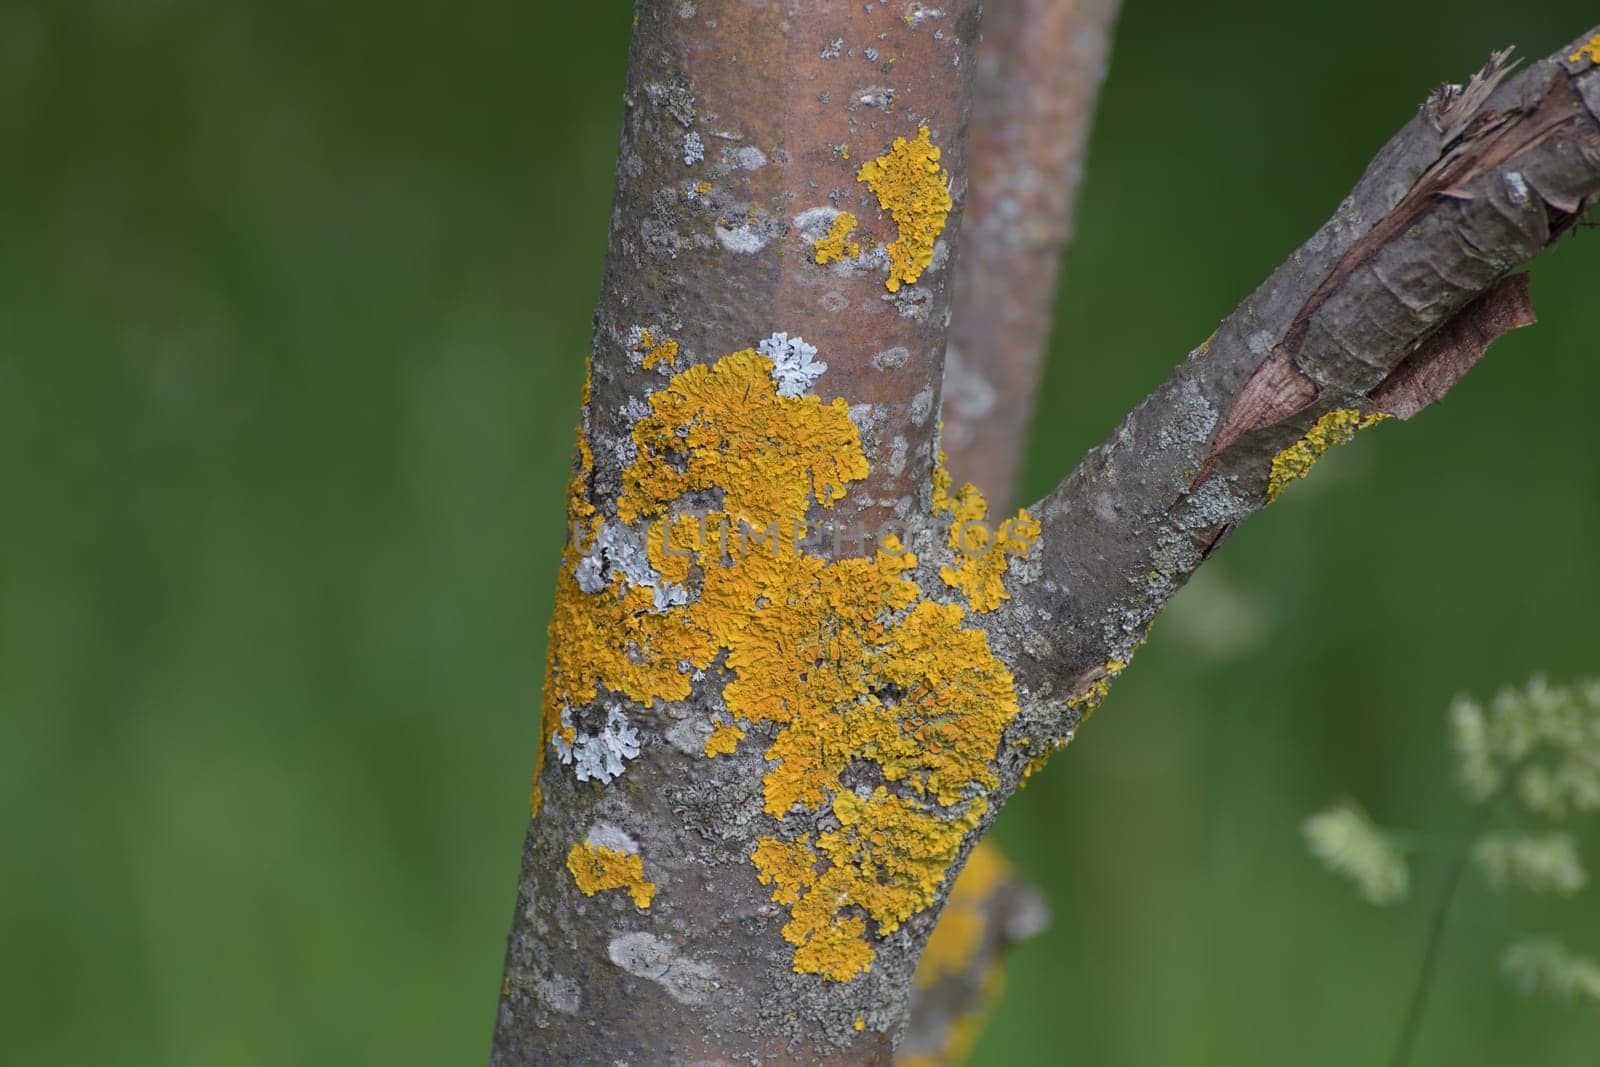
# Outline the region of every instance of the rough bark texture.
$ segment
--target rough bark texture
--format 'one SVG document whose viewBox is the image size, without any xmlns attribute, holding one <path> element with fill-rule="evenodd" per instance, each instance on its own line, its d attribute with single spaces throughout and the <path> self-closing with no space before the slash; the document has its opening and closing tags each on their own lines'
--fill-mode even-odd
<svg viewBox="0 0 1600 1067">
<path fill-rule="evenodd" d="M 1119 0 L 1000 0 L 986 4 L 975 104 L 964 250 L 956 268 L 956 292 L 945 383 L 944 442 L 954 479 L 973 482 L 994 500 L 1006 501 L 1014 491 L 1053 318 L 1059 267 L 1072 232 L 1086 146 L 1107 64 Z"/>
<path fill-rule="evenodd" d="M 1524 319 L 1505 277 L 1575 223 L 1600 194 L 1600 51 L 1567 50 L 1502 83 L 1492 70 L 1465 92 L 1440 94 L 1382 151 L 1342 208 L 1036 509 L 992 528 L 981 500 L 952 492 L 932 461 L 951 260 L 963 196 L 965 126 L 978 6 L 720 3 L 639 6 L 612 233 L 570 505 L 574 526 L 557 597 L 541 759 L 494 1044 L 493 1063 L 888 1063 L 920 950 L 963 859 L 1020 781 L 1096 707 L 1162 605 L 1235 525 L 1391 399 L 1415 407 L 1441 395 L 1496 333 Z M 682 512 L 806 522 L 805 541 L 701 537 L 695 551 L 671 552 L 673 517 Z M 899 537 L 820 537 L 828 528 L 883 529 Z"/>
<path fill-rule="evenodd" d="M 1018 587 L 995 632 L 1029 702 L 1054 707 L 1067 699 L 1087 713 L 1142 640 L 1157 611 L 1240 521 L 1269 502 L 1275 471 L 1286 477 L 1359 422 L 1341 412 L 1372 413 L 1397 372 L 1414 376 L 1418 351 L 1453 352 L 1459 347 L 1439 340 L 1485 326 L 1473 301 L 1571 229 L 1600 193 L 1600 75 L 1589 55 L 1578 50 L 1592 33 L 1510 78 L 1494 61 L 1468 87 L 1441 88 L 1380 152 L 1339 210 L 1246 300 L 1042 504 L 1042 579 Z"/>
<path fill-rule="evenodd" d="M 824 538 L 814 553 L 828 558 L 864 553 L 853 531 L 898 525 L 928 510 L 953 247 L 965 196 L 966 131 L 979 30 L 977 0 L 922 6 L 698 0 L 693 4 L 639 3 L 631 50 L 613 221 L 590 359 L 591 390 L 582 432 L 595 460 L 584 494 L 603 515 L 614 516 L 640 405 L 675 372 L 741 351 L 778 332 L 803 336 L 828 366 L 813 391 L 849 403 L 869 472 L 837 508 L 810 514 L 851 535 Z M 762 748 L 752 745 L 710 761 L 703 751 L 722 697 L 723 671 L 711 669 L 684 699 L 627 707 L 643 751 L 614 783 L 581 782 L 552 756 L 540 777 L 544 800 L 527 838 L 492 1063 L 885 1063 L 905 1010 L 912 968 L 933 916 L 924 912 L 879 946 L 872 970 L 845 984 L 794 971 L 794 947 L 779 934 L 788 916 L 757 879 L 750 854 L 774 820 L 762 811 Z M 953 204 L 926 270 L 890 292 L 885 246 L 898 230 L 857 169 L 924 127 L 939 150 Z M 637 850 L 656 893 L 647 911 L 618 890 L 585 895 L 566 866 L 570 848 L 589 838 Z M 859 219 L 860 254 L 820 266 L 813 247 L 843 210 Z M 604 719 L 607 692 L 575 713 L 580 729 Z M 647 357 L 665 339 L 678 346 L 673 361 Z"/>
</svg>

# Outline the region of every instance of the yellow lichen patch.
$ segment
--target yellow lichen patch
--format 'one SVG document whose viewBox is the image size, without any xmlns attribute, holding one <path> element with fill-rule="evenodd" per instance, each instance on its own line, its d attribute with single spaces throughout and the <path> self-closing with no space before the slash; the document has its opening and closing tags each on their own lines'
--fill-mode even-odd
<svg viewBox="0 0 1600 1067">
<path fill-rule="evenodd" d="M 870 968 L 875 941 L 936 901 L 949 867 L 985 812 L 1003 732 L 1019 711 L 1014 682 L 962 605 L 929 600 L 911 575 L 919 560 L 891 537 L 874 557 L 829 560 L 805 550 L 805 516 L 813 505 L 832 506 L 868 468 L 846 401 L 777 395 L 770 359 L 748 349 L 680 372 L 650 398 L 651 411 L 634 425 L 635 460 L 623 473 L 617 514 L 623 524 L 648 523 L 647 558 L 661 579 L 686 589 L 685 602 L 657 608 L 650 589 L 634 588 L 619 572 L 594 593 L 579 588 L 575 571 L 587 550 L 569 544 L 558 588 L 546 691 L 546 722 L 594 701 L 602 690 L 644 703 L 688 698 L 695 673 L 717 660 L 729 675 L 722 691 L 728 720 L 776 726 L 765 751 L 764 808 L 778 823 L 750 855 L 757 874 L 791 915 L 782 935 L 794 945 L 794 970 L 844 982 Z M 577 530 L 591 538 L 602 528 L 587 498 L 587 451 L 568 497 Z M 736 750 L 744 729 L 722 722 L 705 745 L 708 757 Z M 796 817 L 829 812 L 839 828 L 816 835 L 791 828 Z M 881 784 L 863 797 L 844 782 L 851 768 L 873 767 Z M 710 514 L 692 515 L 693 503 L 716 502 Z"/>
<path fill-rule="evenodd" d="M 897 237 L 886 246 L 891 264 L 885 287 L 895 293 L 904 284 L 914 283 L 931 263 L 935 241 L 942 232 L 953 204 L 948 189 L 949 175 L 939 164 L 941 150 L 931 143 L 928 127 L 923 126 L 911 142 L 897 136 L 886 153 L 859 166 L 856 180 L 866 183 L 876 196 L 881 209 L 889 213 L 896 224 Z"/>
<path fill-rule="evenodd" d="M 1024 767 L 1018 785 L 1019 789 L 1026 788 L 1028 781 L 1036 774 L 1042 771 L 1056 751 L 1065 746 L 1056 745 L 1032 757 Z"/>
<path fill-rule="evenodd" d="M 569 521 L 574 532 L 591 538 L 597 526 L 595 511 L 586 494 L 593 461 L 592 452 L 579 426 L 573 476 L 567 485 L 566 498 Z M 530 795 L 530 817 L 537 817 L 542 805 L 542 790 L 540 783 L 551 738 L 559 727 L 559 706 L 551 703 L 551 681 L 554 674 L 554 648 L 552 644 L 546 678 L 541 727 L 541 741 L 536 756 Z M 570 546 L 564 556 L 562 576 L 569 577 L 570 565 L 575 566 L 575 555 Z M 584 406 L 588 406 L 591 384 L 587 371 L 581 398 Z"/>
<path fill-rule="evenodd" d="M 762 525 L 776 520 L 791 521 L 804 515 L 810 498 L 830 507 L 845 495 L 845 485 L 868 474 L 858 432 L 848 417 L 848 406 L 842 398 L 826 404 L 815 396 L 780 397 L 771 376 L 772 361 L 748 348 L 724 358 L 711 367 L 696 365 L 674 376 L 668 385 L 650 396 L 651 413 L 636 423 L 633 435 L 640 457 L 625 473 L 618 513 L 624 523 L 658 516 L 682 494 L 696 490 L 721 489 L 724 511 Z"/>
<path fill-rule="evenodd" d="M 776 885 L 771 900 L 784 905 L 793 905 L 817 880 L 816 865 L 820 860 L 812 844 L 811 835 L 807 834 L 793 841 L 784 841 L 769 837 L 761 839 L 751 857 L 757 869 L 759 881 L 764 885 Z"/>
<path fill-rule="evenodd" d="M 1368 427 L 1386 418 L 1383 414 L 1366 415 L 1357 409 L 1347 408 L 1329 412 L 1318 419 L 1301 439 L 1279 453 L 1272 460 L 1267 490 L 1268 501 L 1275 501 L 1287 486 L 1296 480 L 1305 477 L 1318 460 L 1331 448 L 1348 442 L 1358 430 Z"/>
<path fill-rule="evenodd" d="M 675 340 L 664 339 L 647 348 L 643 356 L 643 365 L 646 370 L 652 370 L 659 364 L 664 363 L 670 366 L 676 363 L 680 345 Z"/>
<path fill-rule="evenodd" d="M 554 730 L 562 707 L 580 707 L 596 699 L 600 685 L 647 706 L 657 700 L 681 700 L 690 695 L 692 683 L 690 670 L 706 668 L 715 652 L 707 636 L 680 612 L 654 613 L 652 590 L 625 586 L 619 575 L 608 588 L 593 596 L 582 592 L 574 574 L 580 555 L 569 547 L 557 588 L 550 633 L 550 661 L 547 669 L 545 712 Z"/>
<path fill-rule="evenodd" d="M 990 898 L 1010 873 L 1010 866 L 995 845 L 981 840 L 970 853 L 965 866 L 952 887 L 949 898 L 925 947 L 914 976 L 914 984 L 919 988 L 925 988 L 948 976 L 961 976 L 972 967 L 982 943 L 987 920 L 985 910 Z"/>
<path fill-rule="evenodd" d="M 816 262 L 820 265 L 839 260 L 857 257 L 860 253 L 859 242 L 846 240 L 857 224 L 855 216 L 848 212 L 840 212 L 834 219 L 827 234 L 817 239 L 813 245 Z"/>
<path fill-rule="evenodd" d="M 629 349 L 638 355 L 645 370 L 653 370 L 659 365 L 672 366 L 676 364 L 680 349 L 678 342 L 666 337 L 657 338 L 650 329 L 636 328 L 631 334 L 628 344 Z"/>
<path fill-rule="evenodd" d="M 941 568 L 942 579 L 965 596 L 971 611 L 990 612 L 1010 596 L 1003 582 L 1013 557 L 1027 555 L 1040 533 L 1040 524 L 1024 509 L 1002 522 L 998 530 L 992 533 L 986 523 L 988 505 L 976 488 L 969 483 L 953 496 L 950 491 L 952 480 L 945 466 L 942 450 L 934 475 L 933 503 L 935 510 L 949 516 L 950 526 L 946 544 L 956 552 L 954 563 Z"/>
<path fill-rule="evenodd" d="M 931 985 L 948 974 L 959 974 L 971 961 L 981 943 L 984 925 L 982 911 L 976 908 L 956 906 L 953 899 L 946 906 L 929 940 L 915 975 L 915 983 L 919 988 Z"/>
<path fill-rule="evenodd" d="M 966 834 L 974 829 L 987 807 L 982 797 L 967 802 L 965 812 L 952 818 L 879 787 L 865 798 L 847 790 L 834 796 L 831 809 L 841 829 L 819 834 L 813 847 L 807 837 L 788 845 L 765 838 L 752 856 L 763 884 L 775 884 L 773 900 L 791 905 L 791 921 L 783 927 L 783 936 L 796 946 L 794 970 L 844 982 L 869 969 L 876 953 L 866 939 L 866 918 L 872 919 L 880 936 L 896 931 L 904 921 L 933 902 Z M 815 865 L 825 860 L 828 865 L 818 874 Z"/>
<path fill-rule="evenodd" d="M 707 757 L 713 757 L 732 753 L 736 750 L 737 744 L 745 735 L 744 731 L 734 724 L 718 722 L 706 742 L 704 750 Z"/>
<path fill-rule="evenodd" d="M 657 885 L 644 879 L 642 857 L 636 855 L 584 841 L 574 845 L 567 856 L 566 865 L 579 889 L 589 897 L 606 890 L 626 889 L 637 908 L 646 909 L 650 907 Z"/>
<path fill-rule="evenodd" d="M 1597 34 L 1588 41 L 1575 52 L 1567 58 L 1569 62 L 1578 62 L 1586 56 L 1592 64 L 1600 64 L 1600 34 Z"/>
</svg>

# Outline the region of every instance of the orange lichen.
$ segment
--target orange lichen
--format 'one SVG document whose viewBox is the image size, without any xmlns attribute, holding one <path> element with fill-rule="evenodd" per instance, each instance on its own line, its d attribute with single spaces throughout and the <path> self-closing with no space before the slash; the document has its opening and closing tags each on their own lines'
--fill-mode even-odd
<svg viewBox="0 0 1600 1067">
<path fill-rule="evenodd" d="M 934 474 L 933 502 L 934 510 L 950 517 L 947 545 L 956 552 L 955 563 L 941 567 L 941 576 L 948 585 L 962 592 L 972 611 L 987 612 L 996 609 L 1002 600 L 1010 598 L 1004 583 L 1012 557 L 1027 555 L 1041 532 L 1040 524 L 1024 508 L 1003 522 L 993 535 L 986 523 L 988 504 L 974 486 L 966 484 L 955 495 L 950 492 L 952 482 L 942 450 Z"/>
<path fill-rule="evenodd" d="M 644 370 L 652 370 L 662 364 L 669 366 L 675 366 L 679 352 L 679 345 L 677 341 L 667 338 L 657 339 L 649 329 L 639 329 L 630 340 L 630 348 L 640 355 Z"/>
<path fill-rule="evenodd" d="M 566 865 L 579 889 L 589 897 L 606 890 L 626 889 L 637 908 L 649 909 L 657 885 L 644 879 L 642 856 L 585 841 L 575 844 L 569 852 Z"/>
<path fill-rule="evenodd" d="M 1591 63 L 1600 64 L 1600 34 L 1596 34 L 1569 57 L 1567 61 L 1576 63 L 1586 57 Z"/>
<path fill-rule="evenodd" d="M 1318 460 L 1330 449 L 1348 442 L 1358 430 L 1366 428 L 1389 417 L 1383 414 L 1366 415 L 1355 408 L 1331 410 L 1316 421 L 1302 438 L 1279 453 L 1272 460 L 1267 491 L 1268 502 L 1275 501 L 1289 484 L 1307 475 Z"/>
<path fill-rule="evenodd" d="M 663 362 L 670 366 L 675 364 L 679 350 L 678 344 L 675 340 L 665 339 L 649 347 L 643 355 L 643 365 L 646 370 L 652 370 L 659 364 Z"/>
<path fill-rule="evenodd" d="M 914 984 L 919 988 L 926 988 L 946 977 L 963 975 L 973 966 L 982 943 L 987 920 L 985 910 L 992 895 L 1010 874 L 1010 867 L 996 846 L 981 840 L 969 855 L 965 866 L 952 887 L 949 898 L 929 938 L 914 975 Z"/>
<path fill-rule="evenodd" d="M 804 550 L 805 516 L 814 505 L 833 506 L 868 469 L 846 401 L 778 395 L 769 358 L 748 349 L 680 372 L 650 398 L 650 411 L 633 428 L 636 459 L 622 474 L 617 510 L 622 524 L 649 523 L 647 558 L 662 580 L 684 586 L 686 601 L 663 607 L 617 572 L 595 593 L 584 593 L 575 574 L 585 550 L 568 545 L 551 630 L 545 709 L 547 725 L 608 691 L 644 704 L 688 698 L 695 673 L 719 659 L 730 676 L 722 691 L 728 719 L 777 727 L 766 750 L 765 809 L 777 822 L 777 832 L 761 838 L 750 857 L 760 878 L 791 913 L 782 935 L 794 945 L 794 970 L 845 982 L 871 967 L 874 941 L 936 901 L 949 867 L 984 814 L 1003 731 L 1018 712 L 1014 682 L 962 605 L 928 600 L 911 574 L 919 560 L 894 538 L 884 538 L 875 557 L 829 560 Z M 602 526 L 587 498 L 589 458 L 585 449 L 569 495 L 576 532 L 592 540 Z M 829 811 L 839 828 L 785 839 L 789 816 Z M 735 751 L 745 730 L 723 721 L 705 744 L 708 757 Z M 862 797 L 844 783 L 850 767 L 871 764 L 884 783 Z M 701 517 L 672 511 L 708 498 L 719 508 Z M 1003 561 L 1018 539 L 1009 534 L 991 552 Z M 963 507 L 982 512 L 974 492 Z"/>
<path fill-rule="evenodd" d="M 962 814 L 952 818 L 878 787 L 866 798 L 846 790 L 834 796 L 831 809 L 841 829 L 819 834 L 813 847 L 808 836 L 790 845 L 764 838 L 753 855 L 761 882 L 775 885 L 772 900 L 791 906 L 791 921 L 783 927 L 783 936 L 795 945 L 795 970 L 844 982 L 869 969 L 876 954 L 867 939 L 866 918 L 873 920 L 880 936 L 893 932 L 909 917 L 933 903 L 965 836 L 977 825 L 987 807 L 982 796 L 968 801 Z M 825 860 L 828 865 L 818 874 L 814 867 Z"/>
<path fill-rule="evenodd" d="M 886 246 L 891 266 L 885 285 L 890 292 L 897 292 L 902 284 L 914 283 L 931 263 L 935 242 L 942 232 L 953 203 L 949 193 L 949 175 L 939 164 L 941 150 L 931 143 L 928 127 L 923 126 L 911 142 L 897 136 L 886 153 L 859 166 L 857 180 L 868 184 L 883 211 L 889 212 L 897 227 L 897 237 Z"/>
<path fill-rule="evenodd" d="M 857 257 L 860 253 L 860 247 L 858 242 L 846 240 L 857 224 L 855 216 L 848 212 L 840 212 L 834 219 L 827 234 L 817 239 L 813 245 L 816 262 L 820 265 L 839 260 Z"/>
<path fill-rule="evenodd" d="M 1018 785 L 1019 789 L 1026 788 L 1029 781 L 1034 775 L 1042 771 L 1054 754 L 1065 744 L 1053 746 L 1034 756 L 1025 764 Z"/>
<path fill-rule="evenodd" d="M 567 511 L 573 532 L 591 539 L 598 524 L 594 507 L 587 497 L 588 480 L 593 466 L 592 451 L 579 427 L 573 475 L 568 484 L 566 494 Z M 542 790 L 540 783 L 551 739 L 559 728 L 559 712 L 552 714 L 551 709 L 560 707 L 551 703 L 555 657 L 552 649 L 546 677 L 541 728 L 541 741 L 536 754 L 530 797 L 530 818 L 537 816 L 542 806 Z M 570 577 L 572 568 L 576 566 L 576 553 L 570 543 L 563 556 L 562 578 Z M 581 398 L 585 407 L 589 401 L 591 383 L 587 372 Z M 563 739 L 569 742 L 573 739 L 569 729 Z"/>
<path fill-rule="evenodd" d="M 745 736 L 745 732 L 735 724 L 717 722 L 706 742 L 704 750 L 707 757 L 714 757 L 735 752 L 739 741 Z"/>
<path fill-rule="evenodd" d="M 825 404 L 815 396 L 779 397 L 770 375 L 773 363 L 750 348 L 723 358 L 711 367 L 696 365 L 676 375 L 666 387 L 650 396 L 651 413 L 636 423 L 633 433 L 640 457 L 625 473 L 617 512 L 624 523 L 660 516 L 682 494 L 696 490 L 721 489 L 724 511 L 759 524 L 803 517 L 810 497 L 827 508 L 845 496 L 845 485 L 868 474 L 857 431 L 848 418 L 848 406 L 842 398 Z"/>
</svg>

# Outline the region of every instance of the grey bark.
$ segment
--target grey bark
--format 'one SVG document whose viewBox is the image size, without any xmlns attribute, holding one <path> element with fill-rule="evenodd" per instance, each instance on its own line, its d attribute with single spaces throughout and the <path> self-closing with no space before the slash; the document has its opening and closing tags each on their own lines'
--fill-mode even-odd
<svg viewBox="0 0 1600 1067">
<path fill-rule="evenodd" d="M 1040 504 L 1044 561 L 1040 580 L 1019 587 L 994 631 L 1030 700 L 1048 708 L 1091 686 L 1110 661 L 1129 661 L 1159 609 L 1242 520 L 1263 507 L 1272 459 L 1335 409 L 1376 410 L 1373 400 L 1437 336 L 1472 302 L 1574 227 L 1600 194 L 1600 70 L 1586 59 L 1570 60 L 1593 31 L 1483 93 L 1499 74 L 1494 63 L 1465 91 L 1439 90 L 1380 152 L 1335 214 L 1254 292 Z"/>
</svg>

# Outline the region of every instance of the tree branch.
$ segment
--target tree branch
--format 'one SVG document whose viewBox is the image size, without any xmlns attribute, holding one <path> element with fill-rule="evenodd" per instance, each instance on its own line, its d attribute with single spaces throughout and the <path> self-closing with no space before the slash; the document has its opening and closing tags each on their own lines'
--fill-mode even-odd
<svg viewBox="0 0 1600 1067">
<path fill-rule="evenodd" d="M 972 482 L 998 505 L 1012 497 L 1053 320 L 1060 264 L 1072 234 L 1086 148 L 1121 0 L 1002 0 L 986 5 L 973 117 L 970 186 L 962 252 L 955 269 L 955 299 L 947 357 L 942 439 L 954 480 Z"/>
<path fill-rule="evenodd" d="M 1068 707 L 1065 724 L 1041 714 L 1039 731 L 1063 740 L 1097 705 L 1163 605 L 1243 519 L 1261 508 L 1329 446 L 1384 414 L 1406 417 L 1442 396 L 1500 331 L 1532 321 L 1521 282 L 1507 275 L 1571 230 L 1600 194 L 1600 69 L 1580 48 L 1595 31 L 1510 78 L 1500 54 L 1464 88 L 1442 86 L 1376 157 L 1336 214 L 1287 260 L 1036 508 L 1043 526 L 1038 576 L 1020 581 L 990 630 L 1016 674 L 1025 705 Z"/>
<path fill-rule="evenodd" d="M 1600 191 L 1600 80 L 1588 60 L 1550 60 L 1503 84 L 1496 68 L 1463 91 L 1440 93 L 1382 153 L 1337 215 L 1250 299 L 1037 510 L 972 540 L 987 506 L 932 470 L 951 261 L 964 193 L 965 135 L 980 5 L 751 5 L 740 0 L 638 5 L 612 227 L 552 626 L 540 755 L 492 1059 L 495 1064 L 613 1062 L 887 1063 L 906 1010 L 913 969 L 959 865 L 1028 769 L 1094 707 L 1161 605 L 1233 527 L 1353 426 L 1429 404 L 1469 367 L 1493 334 L 1528 317 L 1508 273 L 1572 226 Z M 875 548 L 826 533 L 851 527 L 875 534 Z"/>
</svg>

